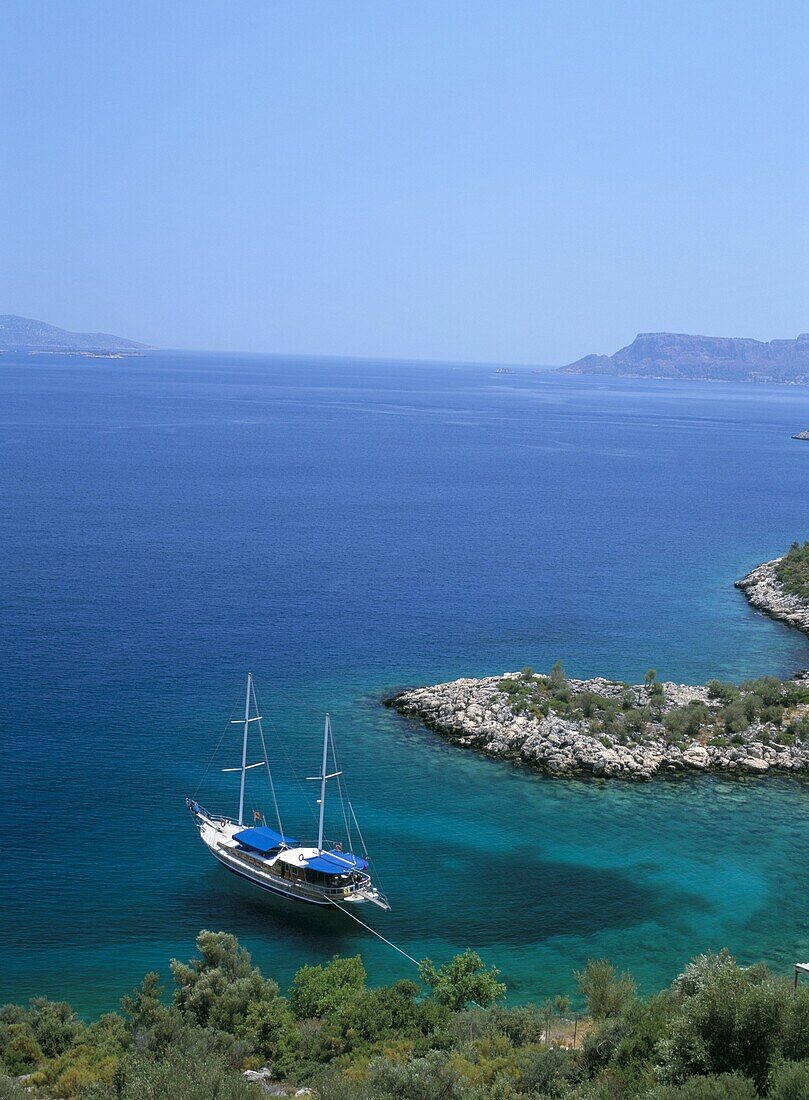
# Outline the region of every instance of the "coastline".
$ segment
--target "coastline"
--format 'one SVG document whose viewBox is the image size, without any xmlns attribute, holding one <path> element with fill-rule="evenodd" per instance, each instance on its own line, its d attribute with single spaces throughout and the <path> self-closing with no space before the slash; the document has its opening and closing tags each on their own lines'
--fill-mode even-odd
<svg viewBox="0 0 809 1100">
<path fill-rule="evenodd" d="M 799 673 L 789 682 L 766 676 L 738 687 L 713 681 L 703 686 L 658 682 L 652 669 L 641 686 L 599 678 L 569 681 L 558 663 L 547 677 L 529 670 L 479 679 L 466 679 L 405 690 L 383 700 L 384 704 L 456 744 L 557 777 L 589 776 L 641 780 L 684 772 L 715 772 L 740 775 L 809 773 L 809 673 Z M 752 607 L 809 635 L 809 601 L 786 591 L 777 571 L 784 558 L 777 558 L 760 565 L 735 583 Z"/>
<path fill-rule="evenodd" d="M 590 719 L 559 714 L 517 713 L 503 684 L 517 681 L 526 674 L 515 673 L 480 679 L 465 679 L 403 691 L 385 700 L 384 704 L 456 744 L 557 777 L 589 777 L 643 780 L 679 773 L 719 772 L 732 775 L 799 774 L 809 772 L 809 736 L 781 743 L 768 723 L 753 722 L 746 730 L 725 738 L 702 728 L 689 735 L 672 736 L 663 723 L 667 714 L 694 706 L 705 708 L 714 723 L 721 718 L 721 703 L 712 698 L 707 687 L 680 684 L 630 685 L 601 678 L 567 681 L 573 700 L 595 696 L 616 702 L 630 695 L 633 706 L 649 707 L 655 690 L 661 701 L 659 715 L 633 735 L 607 733 Z M 795 717 L 809 716 L 809 705 L 795 707 Z M 548 679 L 532 673 L 533 684 L 541 684 Z M 806 680 L 797 679 L 789 683 L 809 687 Z"/>
<path fill-rule="evenodd" d="M 741 579 L 735 582 L 735 586 L 743 592 L 751 606 L 776 620 L 809 634 L 809 604 L 797 596 L 786 592 L 775 570 L 784 558 L 778 557 L 757 567 Z"/>
</svg>

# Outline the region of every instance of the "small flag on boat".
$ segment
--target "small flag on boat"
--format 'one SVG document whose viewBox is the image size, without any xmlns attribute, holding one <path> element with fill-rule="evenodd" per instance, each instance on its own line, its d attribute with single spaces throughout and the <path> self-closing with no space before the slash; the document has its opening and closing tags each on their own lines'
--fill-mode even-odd
<svg viewBox="0 0 809 1100">
<path fill-rule="evenodd" d="M 262 813 L 257 810 L 253 810 L 253 816 L 254 822 L 262 821 Z"/>
</svg>

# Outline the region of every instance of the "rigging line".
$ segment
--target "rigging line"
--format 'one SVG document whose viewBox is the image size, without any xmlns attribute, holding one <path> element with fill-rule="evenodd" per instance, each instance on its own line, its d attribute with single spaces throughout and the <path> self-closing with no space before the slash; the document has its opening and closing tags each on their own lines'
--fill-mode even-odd
<svg viewBox="0 0 809 1100">
<path fill-rule="evenodd" d="M 337 774 L 337 780 L 338 792 L 340 799 L 341 811 L 346 832 L 346 836 L 349 851 L 353 851 L 353 840 L 348 819 L 345 808 L 346 801 L 350 805 L 350 801 L 348 797 L 347 786 L 344 787 L 341 765 L 338 756 L 333 734 L 333 731 L 330 736 L 332 753 Z"/>
<path fill-rule="evenodd" d="M 291 777 L 297 786 L 303 800 L 308 806 L 311 813 L 317 817 L 317 808 L 308 790 L 304 785 L 295 771 L 294 766 L 282 736 L 278 735 L 273 727 L 271 727 L 275 736 L 275 739 L 282 752 L 290 773 Z M 284 698 L 288 701 L 291 701 L 291 697 L 287 694 L 280 692 L 275 694 L 280 698 Z"/>
<path fill-rule="evenodd" d="M 275 742 L 282 752 L 291 777 L 297 786 L 303 800 L 308 806 L 311 813 L 316 816 L 316 808 L 308 791 L 296 773 L 293 764 L 282 737 L 278 734 L 274 727 L 270 726 L 271 730 L 275 737 Z"/>
<path fill-rule="evenodd" d="M 346 838 L 349 852 L 353 849 L 353 840 L 346 812 L 345 805 L 347 798 L 344 792 L 340 771 L 340 767 L 334 745 L 333 736 L 331 738 L 332 751 L 335 764 L 335 771 L 338 773 L 336 777 L 342 817 L 346 833 Z"/>
<path fill-rule="evenodd" d="M 226 722 L 222 732 L 199 782 L 193 793 L 192 797 L 195 801 L 198 793 L 207 776 L 212 764 L 218 753 L 225 736 L 228 732 L 228 728 L 231 723 L 230 719 Z M 235 702 L 231 709 L 231 715 L 236 712 L 237 704 Z"/>
<path fill-rule="evenodd" d="M 264 758 L 274 807 L 281 837 L 285 836 L 283 827 L 273 779 L 272 772 L 269 761 L 263 730 L 262 722 L 259 717 L 258 725 Z M 257 715 L 259 710 L 254 687 L 253 688 L 253 699 Z"/>
<path fill-rule="evenodd" d="M 345 808 L 345 803 L 346 799 L 338 776 L 338 793 L 340 801 L 341 811 L 345 832 L 346 839 L 349 851 L 353 851 L 353 838 L 351 833 Z"/>
<path fill-rule="evenodd" d="M 355 921 L 382 941 L 410 961 L 417 967 L 420 967 L 421 963 L 392 942 L 383 936 L 373 928 L 362 921 L 354 914 L 345 909 L 333 899 L 329 899 L 336 908 Z"/>
<path fill-rule="evenodd" d="M 366 859 L 370 860 L 367 847 L 352 804 L 348 799 L 348 806 L 362 845 L 363 853 Z M 374 877 L 382 894 L 386 895 L 382 879 L 375 861 L 374 862 Z"/>
<path fill-rule="evenodd" d="M 350 799 L 347 799 L 350 812 L 359 836 L 363 849 L 363 853 L 367 858 L 368 850 L 352 804 Z"/>
</svg>

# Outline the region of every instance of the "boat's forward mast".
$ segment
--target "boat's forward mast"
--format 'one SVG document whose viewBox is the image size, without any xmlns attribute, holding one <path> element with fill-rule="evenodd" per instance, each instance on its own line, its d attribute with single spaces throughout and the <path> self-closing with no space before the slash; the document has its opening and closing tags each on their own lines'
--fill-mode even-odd
<svg viewBox="0 0 809 1100">
<path fill-rule="evenodd" d="M 243 718 L 234 719 L 232 724 L 243 725 L 241 764 L 239 768 L 223 768 L 223 772 L 240 772 L 240 781 L 238 819 L 238 826 L 244 826 L 244 806 L 246 773 L 252 769 L 266 767 L 279 833 L 283 835 L 283 827 L 262 726 L 262 717 L 259 711 L 252 672 L 248 672 L 247 677 Z M 256 722 L 263 755 L 263 760 L 251 764 L 247 764 L 248 747 L 251 725 Z"/>
</svg>

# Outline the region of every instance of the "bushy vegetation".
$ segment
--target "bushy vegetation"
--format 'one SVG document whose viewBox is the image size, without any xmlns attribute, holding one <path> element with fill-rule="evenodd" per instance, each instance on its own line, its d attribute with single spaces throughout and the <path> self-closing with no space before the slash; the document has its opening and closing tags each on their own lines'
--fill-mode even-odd
<svg viewBox="0 0 809 1100">
<path fill-rule="evenodd" d="M 795 595 L 804 600 L 809 600 L 809 541 L 802 544 L 794 541 L 788 552 L 778 563 L 775 567 L 775 573 L 785 592 Z"/>
<path fill-rule="evenodd" d="M 531 668 L 525 668 L 519 675 L 500 680 L 500 688 L 507 696 L 510 709 L 516 714 L 528 715 L 540 719 L 552 714 L 580 723 L 605 744 L 637 742 L 660 737 L 678 745 L 695 740 L 718 745 L 731 744 L 752 729 L 764 740 L 788 745 L 809 738 L 809 715 L 802 712 L 809 702 L 809 685 L 768 676 L 735 684 L 711 680 L 707 685 L 708 703 L 696 700 L 683 705 L 667 704 L 664 688 L 652 668 L 647 672 L 643 686 L 635 688 L 623 683 L 610 684 L 604 692 L 572 685 L 558 661 L 547 676 L 535 674 Z"/>
<path fill-rule="evenodd" d="M 169 1001 L 153 972 L 122 1002 L 122 1011 L 86 1024 L 65 1004 L 37 998 L 26 1008 L 10 1005 L 0 1008 L 0 1100 L 58 1096 L 94 1100 L 248 1100 L 262 1095 L 260 1086 L 244 1078 L 243 1070 L 266 1066 L 293 1094 L 296 1087 L 308 1086 L 320 1100 L 633 1100 L 807 1100 L 809 1096 L 809 986 L 796 990 L 762 966 L 742 968 L 725 952 L 696 957 L 668 989 L 642 1000 L 630 975 L 617 973 L 607 960 L 591 960 L 575 977 L 586 1017 L 570 1018 L 568 997 L 514 1007 L 500 1006 L 506 988 L 471 950 L 438 967 L 426 960 L 419 969 L 423 984 L 404 979 L 388 987 L 369 989 L 360 957 L 300 968 L 287 997 L 254 967 L 248 954 L 230 934 L 201 932 L 197 957 L 187 964 L 172 962 L 174 989 Z"/>
</svg>

